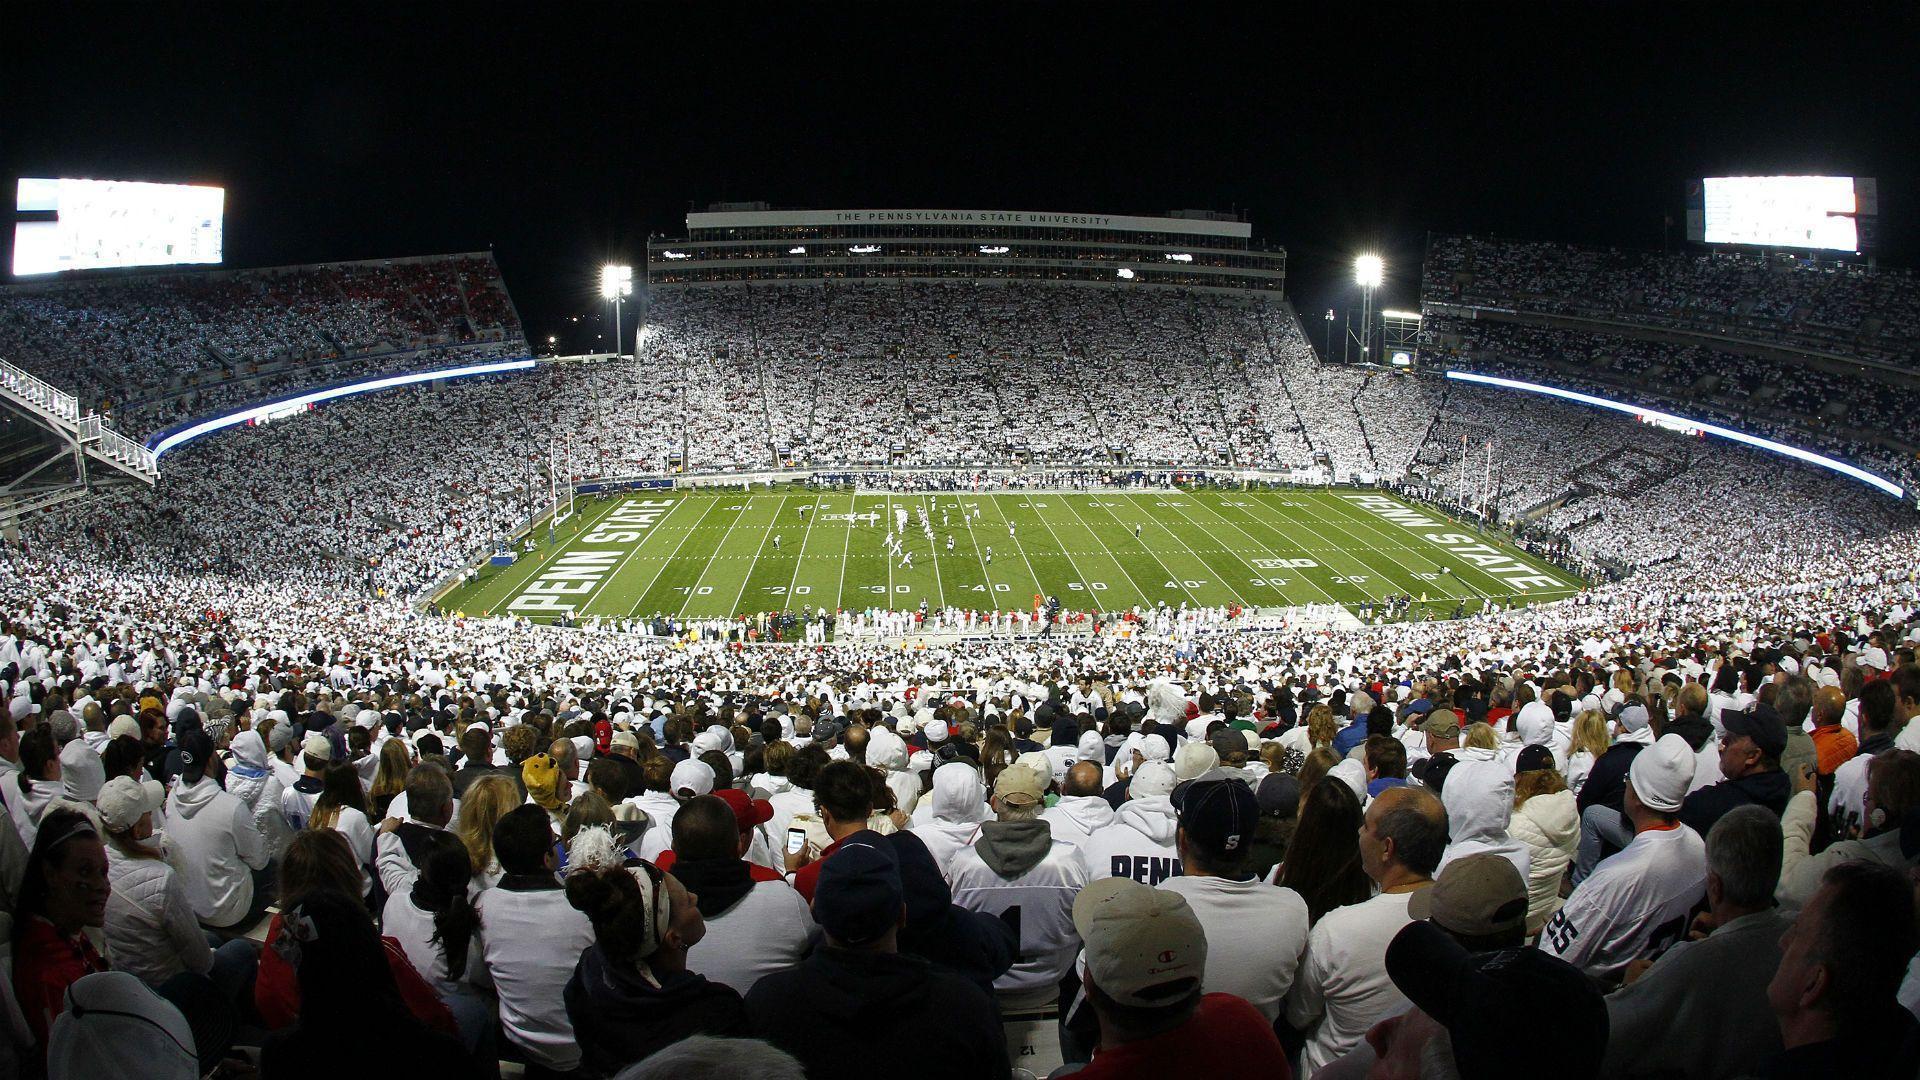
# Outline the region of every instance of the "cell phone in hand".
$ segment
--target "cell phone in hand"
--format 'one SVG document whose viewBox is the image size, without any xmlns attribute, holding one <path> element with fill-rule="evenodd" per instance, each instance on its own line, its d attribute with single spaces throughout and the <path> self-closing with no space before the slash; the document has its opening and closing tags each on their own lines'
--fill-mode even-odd
<svg viewBox="0 0 1920 1080">
<path fill-rule="evenodd" d="M 806 844 L 806 831 L 802 828 L 794 827 L 787 830 L 787 853 L 792 854 L 799 854 L 804 848 Z"/>
</svg>

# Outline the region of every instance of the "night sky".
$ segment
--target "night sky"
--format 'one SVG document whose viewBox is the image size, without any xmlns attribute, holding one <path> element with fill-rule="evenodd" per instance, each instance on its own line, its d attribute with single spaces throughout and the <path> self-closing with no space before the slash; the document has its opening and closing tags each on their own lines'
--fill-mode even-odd
<svg viewBox="0 0 1920 1080">
<path fill-rule="evenodd" d="M 641 260 L 647 234 L 684 235 L 684 212 L 717 200 L 765 200 L 780 208 L 980 208 L 1153 214 L 1185 207 L 1249 211 L 1257 237 L 1290 249 L 1290 294 L 1305 315 L 1347 303 L 1352 256 L 1373 247 L 1389 260 L 1384 306 L 1415 304 L 1425 234 L 1461 230 L 1646 248 L 1682 244 L 1686 184 L 1698 175 L 1806 172 L 1879 177 L 1882 263 L 1913 266 L 1916 247 L 1914 46 L 1920 39 L 1920 5 L 1657 4 L 1273 5 L 769 5 L 91 4 L 15 1 L 6 6 L 0 98 L 0 169 L 5 177 L 76 176 L 222 184 L 227 190 L 227 265 L 253 266 L 494 248 L 532 339 L 589 348 L 598 263 Z"/>
</svg>

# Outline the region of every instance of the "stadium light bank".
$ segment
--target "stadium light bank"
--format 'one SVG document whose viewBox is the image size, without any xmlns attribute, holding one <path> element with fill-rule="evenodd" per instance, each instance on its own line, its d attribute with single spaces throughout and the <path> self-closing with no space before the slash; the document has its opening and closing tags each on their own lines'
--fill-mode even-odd
<svg viewBox="0 0 1920 1080">
<path fill-rule="evenodd" d="M 348 396 L 436 380 L 460 378 L 526 370 L 536 367 L 532 357 L 390 376 L 316 391 L 251 407 L 194 424 L 167 436 L 151 447 L 156 459 L 177 447 L 214 431 L 305 408 L 313 404 Z"/>
<path fill-rule="evenodd" d="M 1547 395 L 1635 416 L 1645 422 L 1687 433 L 1702 432 L 1827 469 L 1867 484 L 1897 498 L 1905 498 L 1905 490 L 1898 484 L 1853 465 L 1804 449 L 1707 422 L 1570 390 L 1517 380 L 1449 369 L 1446 374 L 1449 379 Z"/>
</svg>

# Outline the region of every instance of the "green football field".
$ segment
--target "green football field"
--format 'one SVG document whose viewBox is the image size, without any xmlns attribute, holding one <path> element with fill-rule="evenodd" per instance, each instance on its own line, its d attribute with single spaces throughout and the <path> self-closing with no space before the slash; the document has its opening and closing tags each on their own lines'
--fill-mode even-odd
<svg viewBox="0 0 1920 1080">
<path fill-rule="evenodd" d="M 788 488 L 644 492 L 578 500 L 576 513 L 552 532 L 542 522 L 531 534 L 537 546 L 509 567 L 491 568 L 441 598 L 442 609 L 473 615 L 517 614 L 544 621 L 570 609 L 578 618 L 669 615 L 708 617 L 778 609 L 942 606 L 1029 609 L 1036 594 L 1057 596 L 1066 610 L 1116 611 L 1156 603 L 1261 607 L 1335 603 L 1351 608 L 1392 596 L 1411 595 L 1417 611 L 1444 618 L 1460 606 L 1475 613 L 1485 598 L 1522 603 L 1562 598 L 1584 587 L 1576 577 L 1441 515 L 1381 493 L 1341 490 L 1196 491 L 1076 494 L 946 492 L 908 495 Z M 899 508 L 909 513 L 904 546 L 910 566 L 883 547 Z M 931 523 L 931 543 L 918 523 L 921 507 Z"/>
</svg>

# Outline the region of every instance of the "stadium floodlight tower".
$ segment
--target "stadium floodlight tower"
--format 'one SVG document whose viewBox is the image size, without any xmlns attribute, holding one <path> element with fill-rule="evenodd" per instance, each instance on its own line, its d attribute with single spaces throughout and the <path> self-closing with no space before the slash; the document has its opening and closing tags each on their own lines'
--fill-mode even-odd
<svg viewBox="0 0 1920 1080">
<path fill-rule="evenodd" d="M 1378 255 L 1366 254 L 1358 257 L 1355 266 L 1355 279 L 1363 293 L 1363 314 L 1361 336 L 1362 364 L 1370 361 L 1369 351 L 1374 290 L 1382 283 L 1384 275 L 1384 262 Z"/>
<path fill-rule="evenodd" d="M 615 336 L 613 350 L 616 357 L 620 355 L 621 341 L 621 300 L 632 293 L 632 266 L 608 264 L 601 267 L 600 290 L 601 298 L 613 301 L 616 311 Z"/>
</svg>

